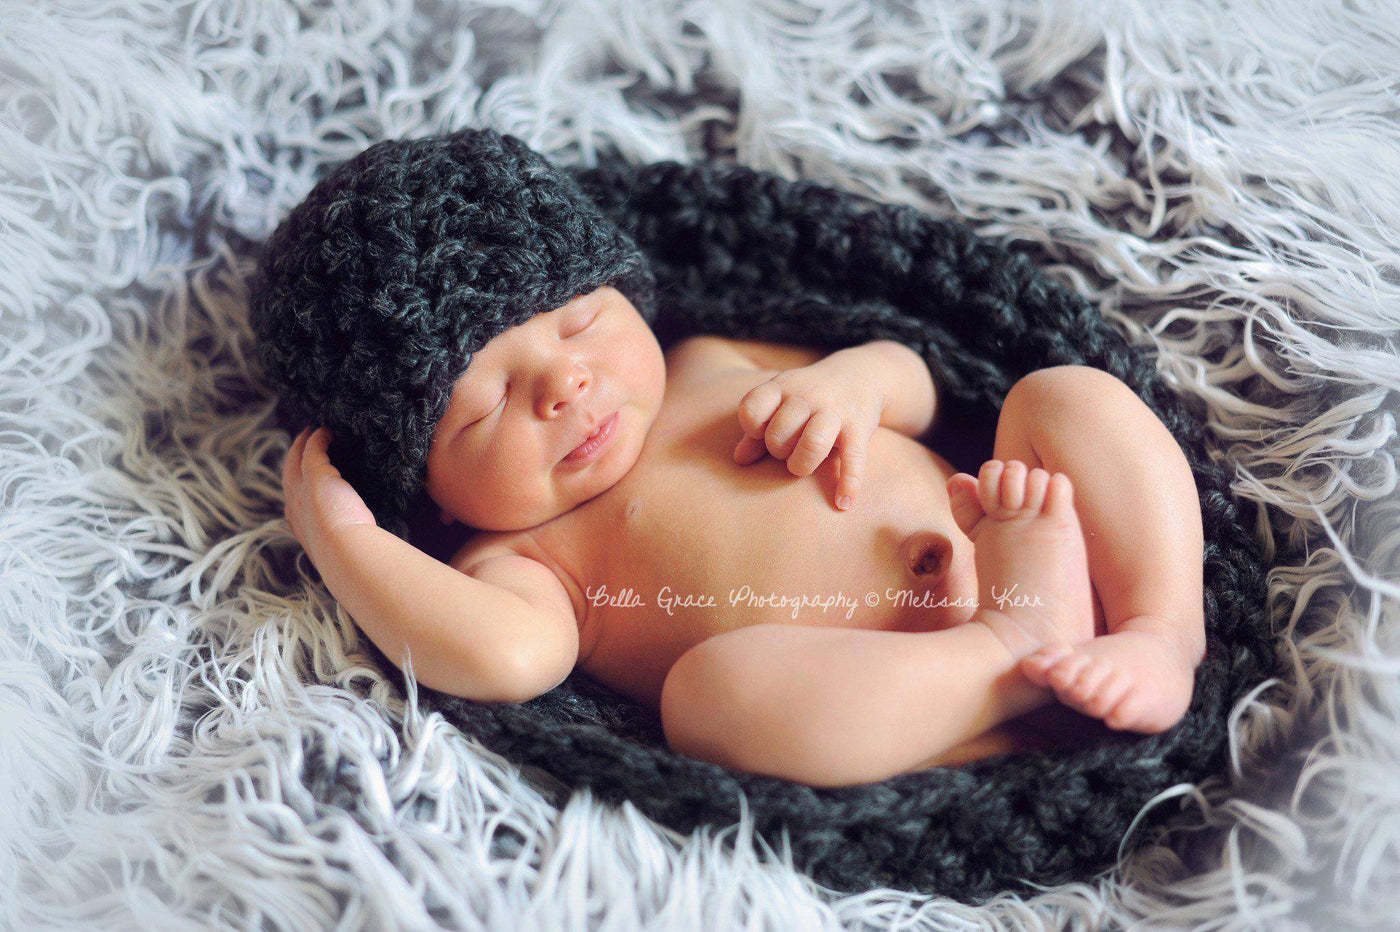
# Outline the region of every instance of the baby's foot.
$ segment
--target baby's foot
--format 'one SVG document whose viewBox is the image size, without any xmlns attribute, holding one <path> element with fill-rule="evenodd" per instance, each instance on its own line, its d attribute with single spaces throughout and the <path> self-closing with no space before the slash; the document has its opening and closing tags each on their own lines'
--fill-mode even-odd
<svg viewBox="0 0 1400 932">
<path fill-rule="evenodd" d="M 1194 666 L 1176 641 L 1157 631 L 1134 630 L 1129 626 L 1076 647 L 1060 645 L 1043 648 L 1022 661 L 1021 669 L 1034 684 L 1051 687 L 1060 701 L 1080 713 L 1103 720 L 1109 728 L 1155 734 L 1175 726 L 1187 709 L 1194 689 Z"/>
<path fill-rule="evenodd" d="M 973 619 L 989 626 L 1016 659 L 1021 659 L 1048 645 L 1061 644 L 1072 647 L 1094 638 L 1092 592 L 1081 526 L 1073 506 L 1073 486 L 1067 475 L 1028 468 L 1021 461 L 990 460 L 983 465 L 977 479 L 961 472 L 947 480 L 952 513 L 960 528 L 973 542 L 979 589 L 979 606 Z"/>
</svg>

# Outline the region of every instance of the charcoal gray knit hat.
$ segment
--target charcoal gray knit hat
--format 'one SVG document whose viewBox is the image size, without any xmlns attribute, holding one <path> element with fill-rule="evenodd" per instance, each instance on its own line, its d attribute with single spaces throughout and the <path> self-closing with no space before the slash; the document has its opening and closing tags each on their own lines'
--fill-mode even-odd
<svg viewBox="0 0 1400 932">
<path fill-rule="evenodd" d="M 329 458 L 366 502 L 380 525 L 405 538 L 409 510 L 423 501 L 426 461 L 435 426 L 447 409 L 453 387 L 469 365 L 473 354 L 500 333 L 606 284 L 619 289 L 650 324 L 654 319 L 655 278 L 642 251 L 581 190 L 575 180 L 514 136 L 468 129 L 436 138 L 382 141 L 332 170 L 287 217 L 264 247 L 252 287 L 250 312 L 262 366 L 280 397 L 284 417 L 294 425 L 328 426 L 333 435 Z"/>
</svg>

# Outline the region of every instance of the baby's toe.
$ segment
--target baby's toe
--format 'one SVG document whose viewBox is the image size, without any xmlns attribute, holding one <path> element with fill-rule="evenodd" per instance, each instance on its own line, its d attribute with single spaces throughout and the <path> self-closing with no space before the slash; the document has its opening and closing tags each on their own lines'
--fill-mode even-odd
<svg viewBox="0 0 1400 932">
<path fill-rule="evenodd" d="M 1155 727 L 1150 714 L 1152 705 L 1151 697 L 1141 685 L 1130 677 L 1126 677 L 1127 684 L 1116 701 L 1105 701 L 1106 711 L 1102 717 L 1107 726 L 1116 730 L 1128 730 L 1146 732 L 1155 732 L 1163 729 Z"/>
<path fill-rule="evenodd" d="M 1109 668 L 1105 676 L 1086 697 L 1085 713 L 1103 719 L 1117 706 L 1127 692 L 1131 682 L 1130 677 L 1122 670 Z"/>
<path fill-rule="evenodd" d="M 1001 478 L 1007 464 L 1000 460 L 993 459 L 984 462 L 978 473 L 978 494 L 981 507 L 987 515 L 995 517 L 999 516 L 1000 510 L 1000 486 Z"/>
<path fill-rule="evenodd" d="M 1087 715 L 1100 718 L 1105 710 L 1098 698 L 1104 684 L 1115 675 L 1114 665 L 1105 658 L 1080 653 L 1065 660 L 1065 671 L 1057 676 L 1056 671 L 1051 670 L 1051 681 L 1054 685 L 1059 678 L 1064 684 L 1057 686 L 1056 693 L 1061 702 Z M 1069 663 L 1082 658 L 1080 663 Z"/>
<path fill-rule="evenodd" d="M 1039 467 L 1032 468 L 1020 460 L 991 460 L 984 464 L 978 478 L 978 489 L 981 505 L 986 514 L 999 520 L 1006 520 L 1018 517 L 1033 517 L 1041 513 L 1053 485 L 1051 473 Z"/>
<path fill-rule="evenodd" d="M 1089 663 L 1081 670 L 1074 683 L 1074 690 L 1083 702 L 1089 702 L 1106 679 L 1113 671 L 1114 667 L 1106 658 L 1098 656 L 1091 656 Z"/>
<path fill-rule="evenodd" d="M 951 512 L 960 530 L 971 538 L 973 531 L 985 514 L 978 496 L 978 479 L 963 473 L 958 473 L 948 479 L 947 486 Z"/>
<path fill-rule="evenodd" d="M 1048 671 L 1048 679 L 1057 692 L 1072 692 L 1079 676 L 1091 663 L 1091 658 L 1081 651 L 1076 651 L 1056 662 Z"/>
<path fill-rule="evenodd" d="M 1074 649 L 1064 644 L 1053 644 L 1042 648 L 1022 659 L 1020 669 L 1030 682 L 1037 686 L 1044 687 L 1051 687 L 1048 678 L 1048 671 L 1059 659 L 1069 654 Z"/>
<path fill-rule="evenodd" d="M 1136 714 L 1133 708 L 1132 695 L 1129 691 L 1107 712 L 1102 717 L 1103 721 L 1109 728 L 1120 731 L 1132 729 Z"/>
<path fill-rule="evenodd" d="M 1002 516 L 1008 517 L 1022 510 L 1025 502 L 1026 484 L 1028 469 L 1024 462 L 1017 460 L 1009 460 L 1001 474 L 998 491 L 999 495 L 999 505 Z"/>
<path fill-rule="evenodd" d="M 1049 472 L 1044 469 L 1037 467 L 1030 470 L 1026 478 L 1024 509 L 1029 512 L 1038 514 L 1042 509 L 1051 476 Z"/>
<path fill-rule="evenodd" d="M 1057 472 L 1052 474 L 1047 482 L 1042 513 L 1052 517 L 1066 517 L 1074 513 L 1073 498 L 1073 483 L 1066 474 Z"/>
</svg>

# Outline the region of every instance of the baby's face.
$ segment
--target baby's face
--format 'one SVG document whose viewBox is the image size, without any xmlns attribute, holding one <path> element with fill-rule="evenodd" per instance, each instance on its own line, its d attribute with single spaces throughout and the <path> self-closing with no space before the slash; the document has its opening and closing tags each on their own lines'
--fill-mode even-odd
<svg viewBox="0 0 1400 932">
<path fill-rule="evenodd" d="M 448 409 L 436 426 L 428 457 L 426 490 L 443 514 L 480 530 L 509 531 L 533 527 L 568 511 L 608 489 L 632 468 L 661 405 L 666 383 L 663 352 L 650 327 L 621 291 L 605 286 L 503 332 L 478 351 L 454 387 Z M 602 424 L 608 439 L 599 450 L 586 457 L 569 457 L 589 433 Z"/>
</svg>

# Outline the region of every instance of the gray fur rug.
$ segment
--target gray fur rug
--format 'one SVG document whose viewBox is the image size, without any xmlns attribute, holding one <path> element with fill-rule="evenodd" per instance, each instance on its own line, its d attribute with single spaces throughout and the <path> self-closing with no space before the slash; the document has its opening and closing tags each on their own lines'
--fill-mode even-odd
<svg viewBox="0 0 1400 932">
<path fill-rule="evenodd" d="M 1400 500 L 1397 489 L 1400 294 L 1400 3 L 1355 0 L 1125 3 L 952 0 L 914 5 L 766 2 L 467 3 L 78 0 L 0 5 L 0 926 L 16 929 L 697 929 L 1365 928 L 1400 914 Z M 1134 342 L 1151 348 L 1168 382 L 1201 413 L 1271 562 L 1268 613 L 1289 677 L 1267 681 L 1233 710 L 1229 772 L 1153 799 L 1179 816 L 1102 878 L 974 907 L 886 890 L 839 898 L 815 886 L 740 824 L 686 838 L 581 793 L 556 810 L 529 774 L 480 748 L 384 679 L 283 522 L 279 468 L 288 443 L 257 374 L 245 304 L 251 253 L 326 168 L 384 137 L 434 134 L 469 124 L 513 133 L 565 164 L 589 164 L 606 148 L 635 160 L 721 158 L 969 220 L 985 234 L 1038 243 L 1057 260 L 1050 271 L 1087 296 Z"/>
</svg>

